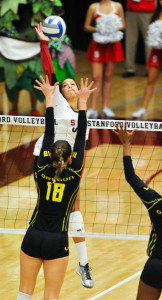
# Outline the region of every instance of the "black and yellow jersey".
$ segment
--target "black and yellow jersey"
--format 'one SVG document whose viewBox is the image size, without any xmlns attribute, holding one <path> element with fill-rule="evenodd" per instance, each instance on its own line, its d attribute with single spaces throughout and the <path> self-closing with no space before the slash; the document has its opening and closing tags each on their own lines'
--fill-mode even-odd
<svg viewBox="0 0 162 300">
<path fill-rule="evenodd" d="M 85 147 L 85 137 L 87 124 L 86 113 L 85 111 L 79 111 L 78 120 L 78 129 L 72 155 L 72 159 L 71 163 L 66 166 L 62 171 L 60 175 L 54 183 L 54 176 L 57 168 L 53 165 L 52 161 L 49 156 L 50 152 L 50 148 L 53 142 L 54 138 L 54 116 L 53 107 L 46 108 L 46 126 L 44 138 L 43 143 L 37 165 L 37 172 L 38 194 L 38 201 L 36 209 L 34 213 L 30 222 L 30 225 L 40 230 L 48 231 L 63 232 L 67 232 L 68 230 L 69 216 L 71 211 L 78 192 L 81 174 L 83 168 Z"/>
<path fill-rule="evenodd" d="M 130 156 L 124 156 L 123 160 L 124 162 L 124 166 L 125 176 L 127 181 L 131 186 L 136 193 L 140 198 L 147 209 L 148 211 L 152 226 L 152 230 L 150 236 L 147 251 L 148 256 L 153 257 L 157 257 L 161 259 L 162 259 L 162 196 L 159 194 L 154 190 L 150 188 L 135 174 L 131 158 Z"/>
</svg>

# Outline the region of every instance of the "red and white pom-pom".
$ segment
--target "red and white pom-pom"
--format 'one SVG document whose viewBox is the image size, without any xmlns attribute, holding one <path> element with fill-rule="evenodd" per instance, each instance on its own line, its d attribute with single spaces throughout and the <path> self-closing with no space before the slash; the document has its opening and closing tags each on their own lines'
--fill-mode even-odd
<svg viewBox="0 0 162 300">
<path fill-rule="evenodd" d="M 96 24 L 96 31 L 97 32 L 93 33 L 93 39 L 98 43 L 103 43 L 103 44 L 115 42 L 121 40 L 123 37 L 123 32 L 119 31 L 119 30 L 122 26 L 122 21 L 120 17 L 114 14 L 110 14 L 112 15 L 104 15 L 97 19 Z"/>
<path fill-rule="evenodd" d="M 158 49 L 162 49 L 162 21 L 160 20 L 158 20 L 149 25 L 147 39 L 147 44 L 152 47 Z"/>
</svg>

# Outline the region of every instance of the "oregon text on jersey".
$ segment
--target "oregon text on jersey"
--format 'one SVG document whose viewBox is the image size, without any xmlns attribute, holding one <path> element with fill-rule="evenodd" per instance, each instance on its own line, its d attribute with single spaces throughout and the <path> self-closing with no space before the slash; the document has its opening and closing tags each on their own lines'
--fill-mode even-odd
<svg viewBox="0 0 162 300">
<path fill-rule="evenodd" d="M 61 178 L 57 178 L 57 181 L 61 182 L 64 181 L 73 180 L 74 178 L 74 176 L 68 176 L 70 177 Z M 50 177 L 43 173 L 41 175 L 42 179 L 43 178 L 50 181 L 53 181 L 55 179 L 52 177 Z"/>
</svg>

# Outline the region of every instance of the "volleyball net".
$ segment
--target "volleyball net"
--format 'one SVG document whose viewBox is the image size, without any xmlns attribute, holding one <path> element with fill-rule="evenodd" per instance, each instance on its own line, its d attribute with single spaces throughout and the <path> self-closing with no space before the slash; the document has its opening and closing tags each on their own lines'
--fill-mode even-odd
<svg viewBox="0 0 162 300">
<path fill-rule="evenodd" d="M 87 120 L 90 129 L 89 142 L 85 166 L 80 186 L 81 193 L 80 200 L 80 207 L 84 220 L 85 230 L 85 234 L 69 232 L 71 236 L 77 236 L 96 237 L 109 238 L 142 239 L 147 239 L 150 231 L 150 220 L 146 209 L 139 198 L 134 192 L 126 181 L 124 176 L 123 165 L 123 148 L 115 134 L 112 132 L 118 120 Z M 33 175 L 33 166 L 34 160 L 33 151 L 35 143 L 44 131 L 45 118 L 41 117 L 0 116 L 0 141 L 1 145 L 0 162 L 1 167 L 0 176 L 0 232 L 19 233 L 24 233 L 27 228 L 37 201 L 37 195 Z M 162 122 L 131 121 L 127 120 L 127 129 L 137 129 L 132 142 L 132 154 L 133 164 L 137 175 L 152 188 L 156 190 L 160 194 L 162 194 Z M 77 125 L 77 120 L 60 120 L 55 120 L 55 129 L 58 126 L 62 128 L 62 132 L 68 131 L 71 127 L 75 132 Z M 119 121 L 124 125 L 125 121 L 120 119 Z"/>
</svg>

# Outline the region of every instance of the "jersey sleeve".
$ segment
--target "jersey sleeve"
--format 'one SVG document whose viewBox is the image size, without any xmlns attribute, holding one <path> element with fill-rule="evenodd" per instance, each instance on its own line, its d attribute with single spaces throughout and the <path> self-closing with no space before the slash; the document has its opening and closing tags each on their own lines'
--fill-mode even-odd
<svg viewBox="0 0 162 300">
<path fill-rule="evenodd" d="M 51 146 L 54 140 L 54 116 L 53 107 L 48 107 L 46 110 L 46 116 L 45 120 L 46 120 L 45 130 L 43 142 L 42 146 L 38 160 L 38 166 L 39 168 L 45 165 L 53 163 L 52 162 L 52 160 L 51 160 L 49 155 Z"/>
<path fill-rule="evenodd" d="M 136 175 L 133 167 L 132 160 L 130 156 L 124 156 L 123 159 L 124 167 L 125 177 L 127 181 L 136 193 L 141 199 L 143 203 L 149 211 L 156 203 L 161 196 L 154 190 L 150 188 Z"/>
<path fill-rule="evenodd" d="M 50 84 L 50 85 L 54 85 L 55 82 L 57 82 L 57 80 L 54 69 L 51 57 L 49 50 L 48 43 L 49 45 L 49 42 L 44 40 L 41 40 L 40 45 L 41 50 L 40 51 L 42 63 L 43 68 L 45 76 L 46 75 L 48 75 L 49 80 Z"/>
<path fill-rule="evenodd" d="M 83 167 L 85 150 L 86 146 L 86 143 L 85 139 L 87 124 L 86 111 L 81 111 L 80 109 L 78 117 L 78 128 L 76 137 L 73 150 L 72 157 L 72 161 L 70 165 L 69 163 L 70 168 L 74 170 L 80 177 Z"/>
</svg>

